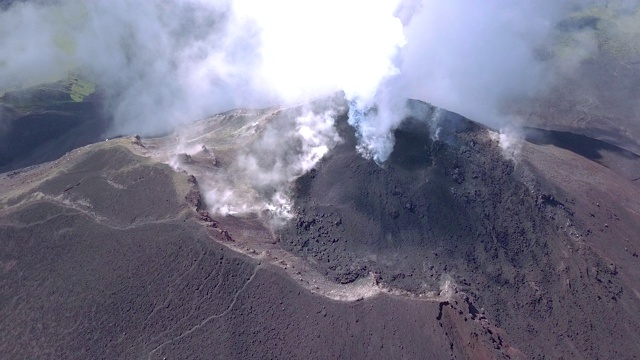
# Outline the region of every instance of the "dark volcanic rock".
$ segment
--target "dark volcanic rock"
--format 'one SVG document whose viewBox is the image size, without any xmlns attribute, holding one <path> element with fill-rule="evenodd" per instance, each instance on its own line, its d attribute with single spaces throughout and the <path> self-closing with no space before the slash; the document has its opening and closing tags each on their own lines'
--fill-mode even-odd
<svg viewBox="0 0 640 360">
<path fill-rule="evenodd" d="M 462 358 L 469 350 L 457 332 L 478 334 L 473 343 L 481 353 L 498 355 L 510 353 L 504 349 L 493 349 L 490 335 L 480 322 L 458 324 L 465 315 L 452 308 L 440 309 L 438 303 L 383 295 L 355 302 L 333 301 L 304 289 L 281 270 L 267 263 L 241 255 L 224 247 L 226 230 L 212 229 L 199 219 L 195 179 L 176 173 L 169 167 L 132 154 L 125 146 L 131 146 L 127 138 L 78 149 L 57 161 L 0 178 L 0 346 L 0 357 L 10 359 L 167 359 L 332 359 L 336 358 L 373 359 Z"/>
<path fill-rule="evenodd" d="M 297 221 L 283 232 L 283 244 L 290 250 L 314 256 L 330 275 L 354 279 L 371 271 L 379 274 L 384 283 L 412 291 L 423 291 L 438 285 L 442 272 L 455 272 L 460 266 L 473 267 L 475 271 L 492 271 L 483 267 L 487 259 L 504 259 L 510 267 L 521 268 L 544 257 L 548 234 L 555 231 L 552 223 L 543 219 L 544 215 L 536 206 L 536 198 L 514 174 L 514 164 L 503 157 L 497 144 L 486 129 L 465 119 L 452 119 L 457 115 L 449 114 L 442 122 L 438 137 L 434 138 L 436 124 L 430 124 L 433 109 L 416 103 L 426 118 L 409 118 L 395 133 L 397 146 L 383 167 L 363 158 L 355 152 L 353 129 L 342 124 L 342 136 L 347 140 L 318 166 L 318 171 L 298 179 L 296 205 L 300 209 Z M 359 276 L 345 275 L 354 270 Z"/>
<path fill-rule="evenodd" d="M 640 269 L 638 265 L 640 188 L 627 177 L 637 167 L 638 156 L 592 139 L 545 132 L 536 133 L 535 143 L 523 142 L 515 161 L 505 158 L 495 133 L 476 123 L 418 102 L 408 103 L 414 114 L 395 131 L 396 143 L 390 158 L 382 167 L 356 153 L 354 132 L 342 115 L 337 124 L 344 142 L 330 152 L 315 169 L 296 180 L 294 188 L 296 218 L 274 235 L 256 216 L 218 218 L 207 211 L 197 178 L 131 152 L 150 153 L 162 141 L 143 143 L 138 138 L 122 138 L 74 150 L 57 161 L 0 175 L 0 329 L 0 353 L 10 358 L 221 358 L 479 358 L 628 358 L 640 343 Z M 395 292 L 351 301 L 336 301 L 311 292 L 315 279 L 295 254 L 333 281 L 328 289 L 367 278 Z M 196 168 L 214 171 L 225 168 L 214 153 L 205 149 L 181 160 Z M 452 291 L 436 297 L 444 280 L 456 283 Z"/>
<path fill-rule="evenodd" d="M 486 308 L 497 325 L 506 331 L 524 352 L 533 358 L 564 356 L 608 357 L 635 352 L 635 335 L 624 335 L 628 326 L 638 335 L 640 328 L 640 318 L 633 314 L 640 309 L 640 299 L 633 294 L 632 284 L 624 284 L 621 279 L 605 268 L 607 262 L 597 251 L 571 239 L 574 210 L 569 207 L 572 200 L 560 196 L 566 194 L 537 175 L 530 175 L 537 170 L 526 159 L 516 163 L 504 156 L 495 137 L 486 128 L 453 114 L 432 116 L 434 109 L 419 103 L 411 103 L 422 116 L 408 119 L 395 131 L 396 145 L 390 158 L 382 167 L 356 153 L 354 131 L 342 121 L 339 127 L 345 141 L 318 165 L 316 171 L 300 178 L 296 186 L 297 220 L 281 231 L 281 245 L 294 253 L 313 259 L 316 267 L 338 282 L 352 281 L 372 273 L 385 286 L 419 292 L 437 289 L 443 275 L 450 275 L 474 301 L 474 306 Z M 601 333 L 611 334 L 605 345 L 599 341 Z M 568 259 L 565 254 L 579 252 L 580 257 Z M 619 306 L 619 295 L 625 296 L 625 307 Z M 630 319 L 625 324 L 619 323 L 620 316 Z M 432 118 L 443 119 L 435 124 Z"/>
</svg>

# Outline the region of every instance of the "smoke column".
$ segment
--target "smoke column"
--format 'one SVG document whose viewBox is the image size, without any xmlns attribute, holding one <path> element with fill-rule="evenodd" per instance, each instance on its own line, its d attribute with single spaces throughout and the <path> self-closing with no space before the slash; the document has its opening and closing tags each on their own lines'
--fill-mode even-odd
<svg viewBox="0 0 640 360">
<path fill-rule="evenodd" d="M 50 2 L 30 1 L 13 3 L 0 12 L 0 91 L 62 78 L 70 71 L 77 71 L 98 85 L 107 96 L 108 110 L 113 117 L 112 133 L 160 134 L 180 125 L 214 113 L 236 108 L 300 103 L 342 90 L 350 104 L 350 122 L 359 132 L 361 153 L 383 163 L 393 147 L 392 131 L 403 117 L 403 98 L 408 97 L 424 100 L 482 122 L 498 125 L 507 120 L 500 108 L 509 98 L 530 95 L 548 88 L 555 76 L 551 62 L 540 55 L 558 21 L 580 3 L 572 1 L 505 1 L 365 0 L 168 0 L 120 0 L 104 1 L 82 0 L 59 0 Z"/>
</svg>

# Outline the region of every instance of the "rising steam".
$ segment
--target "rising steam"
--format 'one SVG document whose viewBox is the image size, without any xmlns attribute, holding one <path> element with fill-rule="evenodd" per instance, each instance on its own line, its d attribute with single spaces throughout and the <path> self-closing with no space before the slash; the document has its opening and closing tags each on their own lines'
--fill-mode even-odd
<svg viewBox="0 0 640 360">
<path fill-rule="evenodd" d="M 334 126 L 335 110 L 328 110 L 317 113 L 311 110 L 306 110 L 292 120 L 287 116 L 277 118 L 266 127 L 258 139 L 238 155 L 228 171 L 234 182 L 246 183 L 251 190 L 243 195 L 251 194 L 254 198 L 237 201 L 244 196 L 232 193 L 238 190 L 226 185 L 228 181 L 213 181 L 206 196 L 207 203 L 223 207 L 217 212 L 240 213 L 249 212 L 256 213 L 269 212 L 273 219 L 289 219 L 293 214 L 288 192 L 288 185 L 295 179 L 311 170 L 319 160 L 341 141 Z M 224 199 L 218 197 L 223 193 Z"/>
<path fill-rule="evenodd" d="M 240 107 L 258 107 L 304 103 L 342 90 L 349 104 L 350 124 L 358 130 L 360 153 L 383 163 L 394 149 L 392 132 L 405 115 L 404 98 L 413 97 L 498 127 L 511 120 L 502 109 L 510 98 L 532 95 L 551 85 L 558 71 L 568 71 L 596 48 L 592 46 L 560 65 L 547 54 L 557 22 L 586 2 L 546 0 L 533 2 L 488 0 L 484 2 L 420 0 L 147 0 L 60 0 L 48 2 L 33 1 L 15 2 L 0 12 L 0 91 L 32 85 L 65 77 L 71 70 L 96 83 L 105 95 L 108 109 L 113 118 L 110 134 L 135 133 L 154 136 L 208 115 Z M 263 174 L 252 179 L 252 186 L 278 202 L 280 185 L 309 170 L 338 140 L 333 128 L 333 113 L 300 115 L 288 128 L 273 126 L 240 162 L 246 171 Z M 228 200 L 239 195 L 228 188 L 211 190 L 209 197 Z M 281 145 L 289 139 L 300 146 Z"/>
</svg>

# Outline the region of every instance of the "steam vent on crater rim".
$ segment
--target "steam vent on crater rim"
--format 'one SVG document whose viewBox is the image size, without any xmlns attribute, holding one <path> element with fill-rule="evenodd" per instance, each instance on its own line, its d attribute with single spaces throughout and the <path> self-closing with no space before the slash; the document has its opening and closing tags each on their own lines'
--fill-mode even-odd
<svg viewBox="0 0 640 360">
<path fill-rule="evenodd" d="M 541 1 L 533 3 L 397 0 L 379 1 L 196 0 L 0 1 L 0 359 L 640 359 L 640 106 L 640 3 L 633 1 Z"/>
</svg>

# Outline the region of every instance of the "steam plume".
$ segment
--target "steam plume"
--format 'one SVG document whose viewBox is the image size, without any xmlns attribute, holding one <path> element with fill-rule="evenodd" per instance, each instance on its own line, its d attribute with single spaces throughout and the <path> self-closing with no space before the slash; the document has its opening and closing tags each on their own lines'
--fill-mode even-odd
<svg viewBox="0 0 640 360">
<path fill-rule="evenodd" d="M 387 119 L 388 100 L 409 96 L 425 100 L 478 120 L 490 122 L 499 115 L 499 103 L 509 96 L 532 93 L 544 88 L 552 79 L 548 64 L 535 54 L 548 40 L 553 27 L 571 9 L 572 1 L 505 2 L 492 0 L 479 4 L 458 0 L 449 1 L 283 0 L 215 0 L 151 1 L 117 0 L 110 1 L 60 0 L 45 4 L 38 2 L 16 2 L 0 14 L 0 87 L 7 88 L 56 79 L 73 69 L 82 71 L 109 94 L 115 132 L 157 133 L 204 115 L 237 107 L 260 106 L 303 101 L 341 90 L 359 111 L 353 113 L 375 115 L 362 131 L 366 143 L 368 128 L 383 133 L 399 121 Z M 375 133 L 371 136 L 382 139 L 387 136 Z M 353 124 L 365 125 L 360 119 Z"/>
<path fill-rule="evenodd" d="M 343 90 L 349 105 L 350 122 L 358 131 L 361 153 L 383 163 L 393 148 L 392 131 L 405 115 L 403 98 L 413 97 L 498 127 L 511 120 L 502 108 L 509 99 L 534 94 L 548 88 L 560 71 L 567 72 L 596 49 L 588 34 L 577 39 L 582 50 L 561 64 L 548 55 L 556 25 L 572 11 L 599 3 L 569 0 L 511 1 L 488 0 L 483 2 L 421 0 L 181 0 L 110 0 L 61 0 L 44 3 L 39 1 L 16 2 L 0 11 L 0 91 L 62 78 L 70 71 L 80 72 L 106 93 L 108 109 L 114 120 L 110 133 L 134 133 L 153 136 L 208 115 L 240 107 L 258 107 L 301 103 Z M 335 138 L 327 129 L 332 114 L 313 114 L 292 125 L 295 130 L 278 128 L 272 130 L 299 139 L 307 129 L 324 129 L 316 140 L 308 139 L 311 148 L 297 147 L 304 155 L 293 156 L 279 149 L 279 143 L 265 140 L 261 146 L 270 148 L 276 159 L 286 155 L 290 160 L 285 167 L 273 161 L 271 169 L 264 169 L 265 160 L 247 153 L 244 163 L 268 175 L 259 187 L 278 183 L 304 171 L 335 144 Z"/>
</svg>

